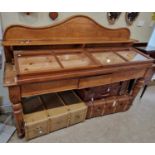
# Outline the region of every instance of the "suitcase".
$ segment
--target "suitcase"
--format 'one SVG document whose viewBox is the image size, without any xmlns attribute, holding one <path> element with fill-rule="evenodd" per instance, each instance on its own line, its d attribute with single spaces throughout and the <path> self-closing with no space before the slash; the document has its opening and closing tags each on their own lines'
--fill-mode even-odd
<svg viewBox="0 0 155 155">
<path fill-rule="evenodd" d="M 76 90 L 76 92 L 82 100 L 86 101 L 84 102 L 91 101 L 92 99 L 94 100 L 104 98 L 111 96 L 115 96 L 119 94 L 119 89 L 120 91 L 121 87 L 120 83 L 115 83 L 113 84 L 112 84 L 101 86 L 89 88 L 84 89 Z"/>
<path fill-rule="evenodd" d="M 25 131 L 25 137 L 27 140 L 41 136 L 46 134 L 49 133 L 48 118 L 48 116 L 46 110 L 45 110 L 42 102 L 39 96 L 36 97 L 35 97 L 24 99 L 22 101 L 23 111 L 23 115 Z"/>
<path fill-rule="evenodd" d="M 132 101 L 132 97 L 128 95 L 125 95 L 121 96 L 116 96 L 108 97 L 104 99 L 102 99 L 86 102 L 86 104 L 88 107 L 87 115 L 87 119 L 89 118 L 101 116 L 106 115 L 112 114 L 114 113 L 127 111 L 131 106 Z"/>
<path fill-rule="evenodd" d="M 115 112 L 116 108 L 117 98 L 115 97 L 107 97 L 106 99 L 102 99 L 86 102 L 86 103 L 88 107 L 87 116 L 87 118 L 97 117 L 99 116 L 111 114 Z"/>
<path fill-rule="evenodd" d="M 119 93 L 119 95 L 123 95 L 128 94 L 129 89 L 128 91 L 130 80 L 127 81 L 125 81 L 121 82 L 121 87 Z"/>
<path fill-rule="evenodd" d="M 45 108 L 44 105 L 41 100 L 39 96 L 38 97 L 34 96 L 34 97 L 23 98 L 22 101 L 23 113 L 25 114 L 29 114 L 34 112 L 38 112 L 43 110 Z"/>
<path fill-rule="evenodd" d="M 99 99 L 101 100 L 90 101 L 86 103 L 88 107 L 86 119 L 87 117 L 87 119 L 95 117 L 102 116 L 104 111 L 105 101 L 104 99 Z"/>
<path fill-rule="evenodd" d="M 83 103 L 79 97 L 78 97 L 74 91 L 64 91 L 66 92 L 62 92 L 58 93 L 59 95 L 62 99 L 64 103 L 67 107 L 70 114 L 70 116 L 69 125 L 78 124 L 76 123 L 82 122 L 86 119 L 87 107 L 84 102 Z"/>
<path fill-rule="evenodd" d="M 116 96 L 114 97 L 109 97 L 105 99 L 105 104 L 104 108 L 103 115 L 107 115 L 112 114 L 116 112 L 117 101 L 117 97 Z"/>
<path fill-rule="evenodd" d="M 129 110 L 130 106 L 131 108 L 132 102 L 132 97 L 127 95 L 122 95 L 124 96 L 118 97 L 116 109 L 116 112 L 123 112 Z"/>
<path fill-rule="evenodd" d="M 93 102 L 92 101 L 88 101 L 87 103 L 86 101 L 87 109 L 86 119 L 92 118 L 93 116 Z"/>
<path fill-rule="evenodd" d="M 45 107 L 46 107 L 49 118 L 49 131 L 52 132 L 60 129 L 65 128 L 69 126 L 69 120 L 70 116 L 69 112 L 67 108 L 67 106 L 65 106 L 62 100 L 58 95 L 57 93 L 54 93 L 50 94 L 42 95 L 41 98 L 44 103 Z"/>
</svg>

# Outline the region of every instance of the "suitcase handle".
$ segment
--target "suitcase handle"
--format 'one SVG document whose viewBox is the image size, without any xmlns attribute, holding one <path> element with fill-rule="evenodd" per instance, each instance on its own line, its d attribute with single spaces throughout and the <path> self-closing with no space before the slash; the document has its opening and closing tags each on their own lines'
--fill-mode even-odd
<svg viewBox="0 0 155 155">
<path fill-rule="evenodd" d="M 103 94 L 100 96 L 105 97 L 106 97 L 110 95 L 109 93 L 105 93 L 107 94 Z"/>
</svg>

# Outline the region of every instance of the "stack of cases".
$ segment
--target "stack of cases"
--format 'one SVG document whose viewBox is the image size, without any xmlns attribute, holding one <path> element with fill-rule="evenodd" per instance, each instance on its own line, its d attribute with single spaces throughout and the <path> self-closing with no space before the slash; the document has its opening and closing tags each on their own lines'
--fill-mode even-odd
<svg viewBox="0 0 155 155">
<path fill-rule="evenodd" d="M 23 99 L 22 103 L 23 109 L 23 116 L 25 124 L 25 136 L 27 140 L 55 131 L 69 126 L 75 124 L 82 122 L 86 119 L 87 109 L 87 107 L 84 102 L 82 102 L 80 98 L 72 91 L 65 91 L 67 92 L 62 92 L 58 94 L 56 93 L 43 95 L 29 98 Z"/>
<path fill-rule="evenodd" d="M 116 83 L 108 85 L 101 86 L 90 88 L 89 88 L 78 90 L 76 92 L 80 97 L 81 99 L 85 101 L 88 107 L 87 118 L 90 118 L 105 115 L 111 114 L 113 113 L 125 111 L 129 109 L 131 101 L 131 97 L 128 94 L 129 81 L 124 81 L 122 82 Z"/>
<path fill-rule="evenodd" d="M 88 88 L 77 90 L 76 89 L 76 93 L 80 96 L 80 98 L 86 102 L 92 100 L 93 97 L 94 100 L 99 99 L 105 98 L 111 96 L 124 95 L 128 93 L 128 91 L 129 81 L 125 81 L 123 82 L 115 83 L 107 85 L 100 86 L 96 87 Z"/>
<path fill-rule="evenodd" d="M 68 91 L 62 92 L 43 95 L 34 97 L 26 98 L 22 100 L 23 111 L 23 115 L 25 126 L 25 136 L 27 140 L 58 130 L 84 121 L 86 118 L 90 118 L 105 115 L 112 114 L 112 113 L 125 111 L 129 109 L 131 105 L 131 99 L 129 95 L 126 95 L 127 93 L 129 81 L 124 81 L 126 82 L 115 83 L 111 85 L 100 86 L 98 87 L 86 89 L 79 90 L 77 91 L 78 95 L 73 91 Z M 81 97 L 86 103 L 86 104 L 80 99 Z"/>
</svg>

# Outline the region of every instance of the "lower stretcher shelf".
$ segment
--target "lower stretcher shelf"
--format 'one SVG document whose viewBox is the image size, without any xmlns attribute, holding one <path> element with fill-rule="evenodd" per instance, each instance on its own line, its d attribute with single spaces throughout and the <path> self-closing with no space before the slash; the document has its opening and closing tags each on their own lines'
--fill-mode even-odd
<svg viewBox="0 0 155 155">
<path fill-rule="evenodd" d="M 63 92 L 59 94 L 56 93 L 43 95 L 30 98 L 23 99 L 22 103 L 24 116 L 23 115 L 25 126 L 25 136 L 27 140 L 55 131 L 69 126 L 75 124 L 82 122 L 85 120 L 87 111 L 87 107 L 84 102 L 82 102 L 80 98 L 72 91 L 67 91 L 69 92 Z M 32 111 L 32 113 L 29 112 Z"/>
<path fill-rule="evenodd" d="M 132 100 L 131 96 L 127 95 L 108 97 L 92 101 L 84 102 L 82 101 L 74 91 L 67 91 L 63 92 L 55 93 L 26 98 L 23 98 L 22 102 L 23 112 L 24 124 L 25 132 L 25 136 L 27 140 L 44 135 L 57 130 L 82 122 L 87 118 L 89 118 L 106 115 L 118 112 L 122 112 L 127 110 L 130 108 Z"/>
</svg>

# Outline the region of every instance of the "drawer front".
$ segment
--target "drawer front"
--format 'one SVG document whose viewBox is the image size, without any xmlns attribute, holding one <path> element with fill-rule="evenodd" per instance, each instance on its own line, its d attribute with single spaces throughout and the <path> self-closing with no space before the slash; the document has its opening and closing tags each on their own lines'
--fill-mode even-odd
<svg viewBox="0 0 155 155">
<path fill-rule="evenodd" d="M 87 77 L 79 79 L 79 86 L 78 87 L 79 89 L 84 88 L 98 86 L 107 84 L 111 83 L 112 75 L 113 74 L 108 74 L 104 75 L 100 75 L 91 77 Z"/>
<path fill-rule="evenodd" d="M 59 80 L 46 82 L 38 83 L 22 85 L 21 87 L 22 97 L 32 96 L 35 95 L 39 95 L 43 94 L 56 92 L 68 90 L 75 89 L 79 88 L 78 87 L 78 79 L 68 79 L 66 80 Z"/>
<path fill-rule="evenodd" d="M 117 82 L 121 81 L 125 81 L 127 80 L 139 78 L 144 77 L 145 71 L 145 69 L 135 69 L 131 70 L 123 71 L 111 73 L 104 75 L 102 75 L 87 77 L 79 79 L 79 83 L 78 88 L 80 89 L 89 87 L 93 87 L 97 86 L 104 85 Z"/>
<path fill-rule="evenodd" d="M 64 114 L 64 115 L 52 117 L 50 118 L 49 116 L 49 127 L 50 125 L 49 129 L 51 133 L 52 132 L 63 128 L 68 127 L 69 123 L 69 114 Z"/>
<path fill-rule="evenodd" d="M 113 82 L 123 81 L 127 80 L 139 78 L 143 77 L 145 73 L 145 69 L 141 69 L 133 70 L 135 69 L 126 71 L 118 72 L 113 73 L 112 83 Z"/>
<path fill-rule="evenodd" d="M 49 133 L 49 129 L 48 122 L 46 119 L 46 121 L 33 124 L 33 126 L 29 125 L 26 125 L 25 128 L 25 136 L 27 140 L 35 138 L 46 134 Z"/>
</svg>

